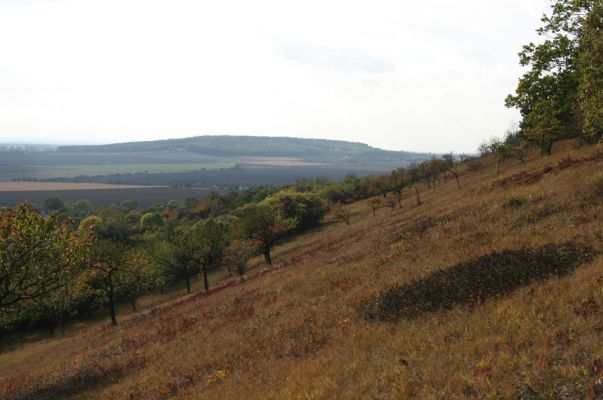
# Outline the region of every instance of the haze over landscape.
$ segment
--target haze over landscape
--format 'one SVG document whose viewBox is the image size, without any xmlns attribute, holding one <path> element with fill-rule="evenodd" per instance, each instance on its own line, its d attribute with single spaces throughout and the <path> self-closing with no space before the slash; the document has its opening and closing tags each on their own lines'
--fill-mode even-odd
<svg viewBox="0 0 603 400">
<path fill-rule="evenodd" d="M 219 2 L 123 0 L 1 0 L 0 13 L 0 141 L 61 144 L 103 143 L 174 138 L 211 134 L 286 136 L 357 141 L 385 149 L 427 152 L 473 152 L 484 138 L 502 135 L 509 125 L 521 119 L 517 111 L 504 108 L 503 98 L 513 90 L 521 71 L 516 55 L 523 44 L 536 38 L 534 28 L 548 6 L 546 0 L 511 0 L 503 2 L 469 0 L 416 2 L 382 1 L 369 5 L 359 1 L 308 1 L 301 3 L 274 1 L 223 1 Z"/>
</svg>

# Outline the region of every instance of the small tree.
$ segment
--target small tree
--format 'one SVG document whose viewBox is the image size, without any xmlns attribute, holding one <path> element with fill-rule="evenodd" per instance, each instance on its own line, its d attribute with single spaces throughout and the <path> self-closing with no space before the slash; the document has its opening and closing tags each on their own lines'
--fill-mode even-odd
<svg viewBox="0 0 603 400">
<path fill-rule="evenodd" d="M 351 219 L 351 210 L 340 203 L 336 203 L 333 207 L 332 209 L 333 215 L 337 218 L 342 220 L 346 222 L 347 225 L 350 225 Z"/>
<path fill-rule="evenodd" d="M 421 205 L 422 203 L 421 199 L 420 198 L 418 189 L 416 186 L 414 187 L 416 196 L 417 204 L 417 205 Z"/>
<path fill-rule="evenodd" d="M 490 145 L 491 150 L 497 157 L 497 170 L 496 175 L 498 176 L 500 173 L 500 167 L 502 162 L 507 159 L 511 158 L 513 155 L 513 150 L 511 146 L 500 140 L 493 140 Z"/>
<path fill-rule="evenodd" d="M 377 197 L 373 197 L 368 200 L 368 203 L 372 211 L 374 218 L 376 215 L 376 211 L 383 206 L 382 200 L 381 199 Z"/>
<path fill-rule="evenodd" d="M 102 292 L 107 301 L 112 325 L 117 325 L 115 306 L 115 300 L 118 292 L 124 284 L 124 280 L 120 280 L 120 275 L 124 274 L 127 267 L 127 248 L 125 244 L 117 242 L 113 240 L 104 238 L 96 240 L 92 248 L 91 266 L 92 272 L 91 283 L 92 287 Z"/>
<path fill-rule="evenodd" d="M 42 209 L 48 212 L 54 212 L 52 211 L 62 212 L 66 209 L 65 205 L 63 201 L 60 197 L 56 196 L 49 196 L 44 199 L 42 203 Z"/>
<path fill-rule="evenodd" d="M 239 239 L 233 239 L 228 245 L 225 250 L 223 261 L 224 266 L 226 267 L 232 277 L 233 275 L 233 270 L 238 276 L 243 276 L 247 270 L 247 264 L 250 258 L 254 256 L 256 253 L 257 246 L 247 240 Z"/>
<path fill-rule="evenodd" d="M 272 262 L 270 251 L 274 244 L 284 237 L 287 233 L 295 228 L 298 222 L 296 218 L 286 218 L 274 208 L 267 205 L 249 205 L 239 210 L 238 214 L 240 218 L 239 227 L 244 237 L 248 238 L 261 248 L 266 263 L 271 266 Z"/>
<path fill-rule="evenodd" d="M 204 287 L 206 291 L 209 289 L 208 276 L 208 270 L 218 267 L 221 263 L 229 240 L 230 232 L 230 226 L 229 221 L 220 217 L 200 221 L 192 227 L 193 243 L 194 249 L 193 256 L 200 269 L 204 279 Z"/>
<path fill-rule="evenodd" d="M 455 177 L 457 184 L 459 190 L 461 187 L 459 179 L 459 175 L 457 169 L 456 170 L 456 165 L 453 154 L 449 153 L 450 154 L 445 154 L 442 159 L 445 162 L 446 170 L 452 174 Z"/>
<path fill-rule="evenodd" d="M 392 212 L 395 210 L 396 205 L 398 205 L 398 203 L 395 197 L 388 196 L 385 200 L 385 206 L 391 208 Z"/>
</svg>

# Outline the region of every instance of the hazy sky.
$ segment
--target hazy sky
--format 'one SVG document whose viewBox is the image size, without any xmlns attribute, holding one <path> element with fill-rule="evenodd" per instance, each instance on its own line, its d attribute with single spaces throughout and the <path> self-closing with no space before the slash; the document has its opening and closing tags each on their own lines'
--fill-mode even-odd
<svg viewBox="0 0 603 400">
<path fill-rule="evenodd" d="M 504 97 L 514 89 L 521 70 L 517 64 L 517 53 L 523 44 L 535 39 L 540 16 L 550 7 L 547 0 L 496 0 L 300 1 L 107 0 L 0 0 L 0 141 L 77 142 L 108 142 L 168 138 L 208 134 L 244 134 L 324 138 L 357 141 L 388 149 L 473 152 L 483 139 L 502 134 L 520 115 L 504 107 Z"/>
</svg>

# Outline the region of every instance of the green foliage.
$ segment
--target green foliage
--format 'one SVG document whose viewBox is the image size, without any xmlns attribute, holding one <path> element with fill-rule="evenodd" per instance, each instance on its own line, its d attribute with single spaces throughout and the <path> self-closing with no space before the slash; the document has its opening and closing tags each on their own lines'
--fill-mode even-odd
<svg viewBox="0 0 603 400">
<path fill-rule="evenodd" d="M 151 230 L 159 228 L 164 226 L 164 222 L 163 218 L 159 213 L 155 212 L 151 212 L 143 215 L 140 220 L 140 225 L 142 229 L 147 230 Z"/>
<path fill-rule="evenodd" d="M 554 140 L 565 137 L 573 137 L 581 135 L 592 141 L 596 141 L 601 135 L 603 78 L 601 58 L 602 48 L 601 28 L 603 11 L 599 0 L 554 0 L 551 15 L 542 17 L 543 26 L 537 32 L 546 39 L 538 45 L 531 43 L 525 46 L 519 54 L 521 65 L 530 68 L 520 79 L 515 94 L 507 96 L 506 106 L 520 109 L 523 118 L 521 125 L 522 134 L 527 142 L 540 147 L 543 153 L 550 154 Z"/>
<path fill-rule="evenodd" d="M 248 240 L 240 239 L 233 239 L 228 245 L 225 250 L 223 262 L 223 265 L 227 268 L 231 275 L 235 273 L 240 276 L 244 275 L 246 273 L 248 260 L 256 254 L 258 247 Z"/>
<path fill-rule="evenodd" d="M 296 218 L 286 218 L 281 211 L 266 204 L 262 204 L 258 205 L 250 204 L 238 210 L 239 221 L 239 228 L 243 237 L 250 239 L 253 243 L 261 248 L 267 264 L 271 265 L 272 263 L 270 252 L 272 246 L 289 232 L 295 229 L 298 223 Z"/>
<path fill-rule="evenodd" d="M 89 238 L 86 234 L 78 234 L 73 228 L 71 221 L 60 222 L 57 216 L 43 217 L 28 205 L 22 205 L 15 208 L 0 211 L 0 311 L 2 315 L 0 319 L 4 320 L 7 314 L 22 309 L 24 302 L 33 301 L 70 283 L 81 270 L 85 263 Z"/>
<path fill-rule="evenodd" d="M 84 199 L 80 199 L 72 204 L 73 211 L 75 216 L 80 217 L 84 217 L 90 213 L 92 212 L 93 208 L 92 203 L 88 200 Z"/>
<path fill-rule="evenodd" d="M 135 200 L 125 200 L 121 203 L 120 207 L 123 211 L 124 212 L 126 213 L 136 209 L 139 208 L 139 205 L 137 201 Z"/>
<path fill-rule="evenodd" d="M 603 136 L 603 4 L 595 1 L 590 12 L 584 20 L 583 30 L 583 34 L 580 39 L 580 46 L 582 50 L 578 57 L 578 64 L 581 71 L 580 80 L 578 90 L 580 109 L 583 115 L 583 128 L 586 138 L 593 143 Z"/>
<path fill-rule="evenodd" d="M 302 193 L 289 190 L 285 190 L 272 195 L 265 199 L 261 204 L 265 204 L 275 208 L 287 219 L 293 219 L 297 220 L 296 230 L 303 230 L 318 225 L 321 221 L 329 209 L 327 202 L 318 195 L 311 193 Z"/>
<path fill-rule="evenodd" d="M 61 211 L 61 212 L 66 210 L 65 205 L 63 201 L 60 197 L 56 196 L 49 196 L 44 199 L 42 205 L 43 210 L 50 212 L 55 211 Z"/>
</svg>

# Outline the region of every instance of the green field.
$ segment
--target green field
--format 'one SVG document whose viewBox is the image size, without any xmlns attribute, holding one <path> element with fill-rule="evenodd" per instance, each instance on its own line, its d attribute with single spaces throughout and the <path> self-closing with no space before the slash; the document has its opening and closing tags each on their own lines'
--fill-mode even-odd
<svg viewBox="0 0 603 400">
<path fill-rule="evenodd" d="M 73 178 L 84 175 L 91 176 L 125 174 L 141 174 L 174 173 L 195 171 L 203 169 L 207 170 L 231 168 L 236 164 L 232 162 L 209 162 L 207 163 L 181 163 L 159 164 L 110 164 L 104 165 L 100 164 L 90 165 L 55 165 L 45 166 L 41 165 L 20 167 L 16 166 L 0 166 L 0 180 L 27 179 Z"/>
</svg>

